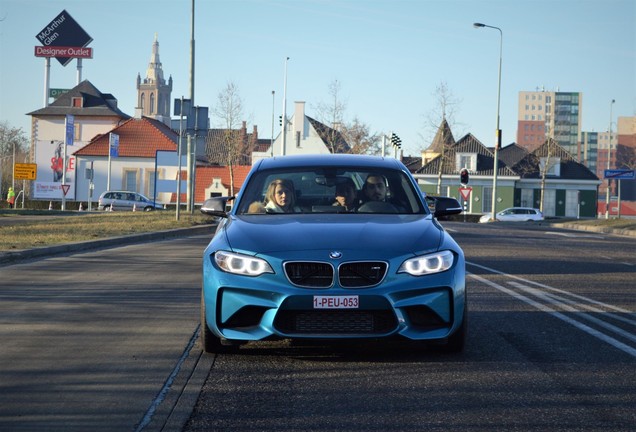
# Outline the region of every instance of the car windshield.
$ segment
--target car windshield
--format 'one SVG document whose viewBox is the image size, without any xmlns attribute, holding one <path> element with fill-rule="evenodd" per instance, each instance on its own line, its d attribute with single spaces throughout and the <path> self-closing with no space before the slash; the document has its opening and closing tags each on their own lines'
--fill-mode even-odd
<svg viewBox="0 0 636 432">
<path fill-rule="evenodd" d="M 358 168 L 354 167 L 342 168 L 325 167 L 306 169 L 266 170 L 254 174 L 244 188 L 237 204 L 237 214 L 329 213 L 393 213 L 406 214 L 427 213 L 427 207 L 423 204 L 421 192 L 417 190 L 407 173 L 397 170 Z"/>
</svg>

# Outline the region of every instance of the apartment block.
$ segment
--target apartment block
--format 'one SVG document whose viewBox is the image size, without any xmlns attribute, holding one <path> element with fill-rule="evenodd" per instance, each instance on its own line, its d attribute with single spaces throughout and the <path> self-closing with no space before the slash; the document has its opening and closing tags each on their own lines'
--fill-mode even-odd
<svg viewBox="0 0 636 432">
<path fill-rule="evenodd" d="M 550 137 L 557 141 L 559 145 L 567 151 L 577 160 L 582 160 L 579 150 L 581 123 L 582 94 L 578 92 L 566 92 L 540 90 L 519 92 L 518 111 L 517 144 L 529 151 L 533 151 L 545 142 L 546 138 Z"/>
</svg>

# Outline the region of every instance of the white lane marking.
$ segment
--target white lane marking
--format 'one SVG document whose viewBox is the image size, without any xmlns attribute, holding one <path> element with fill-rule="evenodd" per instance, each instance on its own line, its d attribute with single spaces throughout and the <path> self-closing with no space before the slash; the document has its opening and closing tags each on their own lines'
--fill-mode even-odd
<svg viewBox="0 0 636 432">
<path fill-rule="evenodd" d="M 555 294 L 549 293 L 541 293 L 550 298 L 556 299 L 564 303 L 577 306 L 582 309 L 585 309 L 589 311 L 602 314 L 604 317 L 608 317 L 617 321 L 621 321 L 622 322 L 632 326 L 636 326 L 636 318 L 632 319 L 623 317 L 623 316 L 610 312 L 579 302 L 562 297 Z M 509 281 L 508 283 L 514 286 L 517 285 L 524 286 L 513 281 Z M 591 299 L 586 299 L 591 303 L 598 303 Z M 635 316 L 632 314 L 628 314 L 628 316 Z M 571 295 L 575 296 L 574 294 Z"/>
<path fill-rule="evenodd" d="M 605 321 L 599 319 L 581 311 L 571 306 L 566 304 L 566 302 L 555 300 L 549 295 L 537 289 L 529 287 L 513 281 L 509 282 L 512 286 L 537 297 L 557 307 L 564 309 L 565 311 L 575 313 L 576 316 L 591 322 L 610 331 L 634 342 L 636 342 L 636 336 L 628 332 Z M 636 322 L 627 320 L 629 324 L 636 325 Z"/>
<path fill-rule="evenodd" d="M 466 264 L 481 268 L 490 272 L 502 275 L 512 279 L 515 279 L 524 283 L 534 285 L 549 290 L 563 294 L 594 304 L 622 313 L 634 316 L 634 313 L 628 310 L 608 304 L 604 303 L 585 297 L 563 290 L 556 288 L 537 282 L 529 280 L 513 275 L 505 273 L 495 269 L 467 261 Z"/>
<path fill-rule="evenodd" d="M 469 276 L 485 284 L 490 286 L 532 306 L 585 332 L 592 336 L 597 338 L 636 358 L 636 349 L 631 347 L 588 326 L 570 318 L 563 314 L 553 309 L 514 291 L 479 276 L 470 273 Z"/>
</svg>

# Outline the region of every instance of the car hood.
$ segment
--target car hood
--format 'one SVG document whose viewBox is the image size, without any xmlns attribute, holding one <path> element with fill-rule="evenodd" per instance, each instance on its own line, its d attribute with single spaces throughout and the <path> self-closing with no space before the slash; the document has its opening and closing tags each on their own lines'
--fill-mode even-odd
<svg viewBox="0 0 636 432">
<path fill-rule="evenodd" d="M 410 252 L 416 254 L 429 252 L 438 250 L 445 231 L 430 216 L 424 215 L 352 215 L 272 215 L 232 216 L 223 227 L 228 244 L 234 250 L 253 254 L 313 250 L 343 250 L 352 249 L 364 251 L 380 250 Z"/>
</svg>

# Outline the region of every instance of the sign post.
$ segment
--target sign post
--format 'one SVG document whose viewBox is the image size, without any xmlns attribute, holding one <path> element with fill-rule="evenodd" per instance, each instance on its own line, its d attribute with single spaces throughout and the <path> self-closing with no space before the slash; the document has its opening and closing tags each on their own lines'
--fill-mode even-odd
<svg viewBox="0 0 636 432">
<path fill-rule="evenodd" d="M 67 146 L 73 144 L 74 119 L 74 115 L 66 115 L 65 122 L 65 138 L 63 150 L 63 156 L 62 179 L 62 188 L 63 192 L 61 208 L 62 211 L 66 210 L 66 196 L 68 192 L 68 188 L 66 183 L 67 161 Z"/>
<path fill-rule="evenodd" d="M 464 216 L 464 222 L 466 222 L 466 213 L 468 210 L 468 202 L 470 199 L 470 195 L 472 191 L 472 188 L 468 187 L 460 187 L 459 190 L 461 196 L 463 200 Z"/>
<path fill-rule="evenodd" d="M 617 185 L 618 192 L 617 200 L 618 198 L 617 207 L 617 216 L 620 220 L 621 210 L 621 204 L 620 200 L 621 196 L 621 180 L 632 180 L 636 178 L 636 170 L 631 169 L 606 169 L 604 172 L 604 178 L 608 180 L 608 192 L 609 190 L 609 180 L 613 179 L 617 179 Z M 607 215 L 611 214 L 610 207 L 611 202 L 608 200 L 607 205 L 606 213 Z M 607 195 L 609 198 L 609 191 Z"/>
<path fill-rule="evenodd" d="M 109 133 L 109 143 L 108 164 L 107 187 L 108 192 L 110 190 L 111 182 L 111 161 L 112 157 L 118 157 L 119 139 L 119 135 L 114 133 Z"/>
</svg>

